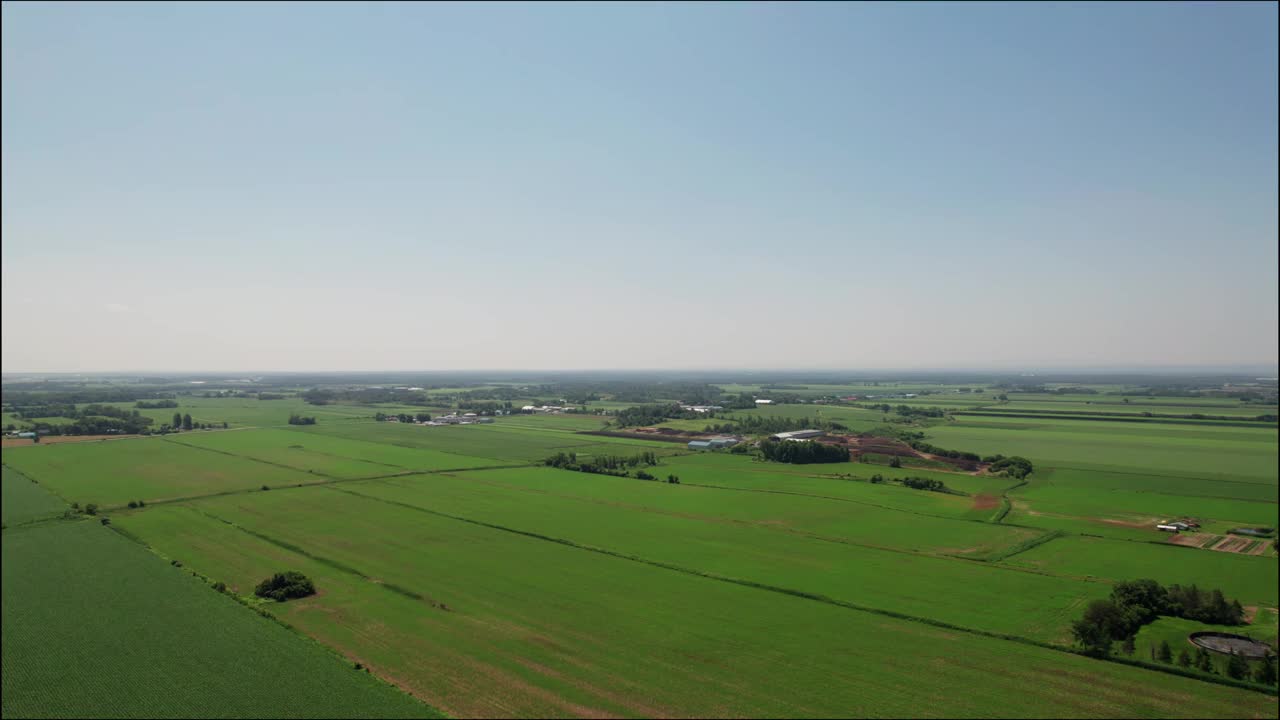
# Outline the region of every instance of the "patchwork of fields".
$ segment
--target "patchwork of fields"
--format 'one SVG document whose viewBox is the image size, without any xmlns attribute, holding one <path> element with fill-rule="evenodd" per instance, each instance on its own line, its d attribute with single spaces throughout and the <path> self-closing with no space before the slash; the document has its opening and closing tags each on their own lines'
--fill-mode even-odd
<svg viewBox="0 0 1280 720">
<path fill-rule="evenodd" d="M 780 466 L 726 453 L 689 453 L 684 444 L 583 434 L 604 424 L 594 416 L 512 416 L 488 425 L 433 427 L 371 421 L 375 408 L 327 405 L 314 426 L 288 426 L 254 399 L 205 405 L 207 420 L 245 428 L 144 438 L 4 449 L 5 621 L 37 626 L 74 612 L 54 589 L 80 575 L 113 603 L 140 602 L 137 613 L 181 628 L 152 659 L 129 654 L 110 684 L 137 688 L 220 662 L 248 642 L 283 644 L 239 660 L 249 689 L 281 674 L 260 663 L 300 668 L 321 687 L 282 685 L 338 709 L 328 713 L 300 704 L 294 715 L 612 716 L 850 716 L 1275 717 L 1275 695 L 1073 654 L 1070 626 L 1089 601 L 1107 596 L 1114 582 L 1142 577 L 1219 589 L 1259 612 L 1258 633 L 1274 638 L 1278 562 L 1273 552 L 1250 556 L 1173 546 L 1150 525 L 1166 516 L 1197 516 L 1207 524 L 1277 525 L 1276 429 L 963 416 L 925 428 L 927 440 L 941 447 L 1027 456 L 1037 467 L 1028 480 L 861 464 Z M 31 695 L 51 680 L 54 664 L 8 672 L 18 656 L 58 657 L 88 632 L 105 654 L 151 632 L 112 621 L 53 637 L 5 632 L 5 715 L 74 714 L 80 700 Z M 226 688 L 203 686 L 182 697 L 112 696 L 121 716 L 180 716 L 196 701 L 242 716 L 257 692 L 224 699 Z M 315 580 L 317 595 L 259 607 L 294 628 L 293 633 L 210 589 L 215 581 L 248 601 L 259 580 L 289 568 Z M 657 453 L 656 482 L 544 467 L 541 460 L 561 451 L 583 458 Z M 823 417 L 856 427 L 881 423 L 879 410 L 822 408 Z M 952 492 L 927 492 L 870 480 L 873 475 L 941 479 Z M 95 503 L 111 522 L 58 519 L 69 502 Z M 1187 621 L 1159 621 L 1140 640 L 1189 633 Z M 814 407 L 783 405 L 749 413 L 813 418 Z M 176 660 L 165 654 L 190 644 L 204 651 Z M 279 706 L 255 705 L 260 714 L 281 715 Z M 170 612 L 150 606 L 183 597 Z M 191 624 L 214 613 L 218 625 Z M 121 595 L 122 586 L 157 589 Z"/>
</svg>

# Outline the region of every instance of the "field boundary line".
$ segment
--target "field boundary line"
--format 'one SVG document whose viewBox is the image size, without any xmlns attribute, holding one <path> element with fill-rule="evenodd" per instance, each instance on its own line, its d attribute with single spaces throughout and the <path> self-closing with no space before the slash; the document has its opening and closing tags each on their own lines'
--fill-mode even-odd
<svg viewBox="0 0 1280 720">
<path fill-rule="evenodd" d="M 1111 656 L 1101 658 L 1077 649 L 1015 635 L 986 631 L 910 614 L 843 601 L 820 594 L 720 575 L 607 549 L 578 543 L 573 541 L 454 515 L 397 501 L 367 495 L 342 488 L 328 487 L 334 491 L 499 531 L 519 535 L 702 578 L 790 596 L 844 608 L 986 637 L 1014 642 L 1102 661 L 1108 661 L 1197 680 L 1251 690 L 1274 696 L 1279 694 L 1276 688 L 1264 687 L 1215 676 L 1201 677 L 1197 674 L 1174 667 L 1165 668 Z"/>
</svg>

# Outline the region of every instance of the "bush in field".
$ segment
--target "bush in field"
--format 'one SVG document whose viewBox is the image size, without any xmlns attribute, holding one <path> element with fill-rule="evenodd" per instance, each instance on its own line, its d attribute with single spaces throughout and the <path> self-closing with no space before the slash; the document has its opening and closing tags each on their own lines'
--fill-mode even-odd
<svg viewBox="0 0 1280 720">
<path fill-rule="evenodd" d="M 1158 649 L 1157 657 L 1161 662 L 1168 663 L 1173 660 L 1171 647 L 1167 641 L 1162 641 Z"/>
<path fill-rule="evenodd" d="M 1193 661 L 1191 656 L 1187 649 L 1183 648 L 1180 652 L 1177 658 L 1177 663 L 1180 667 L 1187 668 L 1191 667 Z"/>
<path fill-rule="evenodd" d="M 307 596 L 315 593 L 315 587 L 311 580 L 301 573 L 296 571 L 287 571 L 283 573 L 277 573 L 260 583 L 255 590 L 255 595 L 280 601 Z"/>
</svg>

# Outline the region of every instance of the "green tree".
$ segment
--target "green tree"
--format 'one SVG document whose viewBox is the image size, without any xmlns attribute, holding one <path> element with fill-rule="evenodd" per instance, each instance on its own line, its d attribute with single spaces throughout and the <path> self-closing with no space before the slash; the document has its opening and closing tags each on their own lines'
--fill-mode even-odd
<svg viewBox="0 0 1280 720">
<path fill-rule="evenodd" d="M 1198 648 L 1195 665 L 1201 671 L 1213 674 L 1215 671 L 1209 652 L 1203 648 Z"/>
<path fill-rule="evenodd" d="M 1270 685 L 1276 684 L 1277 676 L 1276 660 L 1274 656 L 1269 656 L 1263 660 L 1255 670 L 1253 678 L 1255 682 Z"/>
<path fill-rule="evenodd" d="M 893 456 L 889 462 L 889 466 L 895 468 L 901 468 L 901 460 L 897 456 Z"/>
<path fill-rule="evenodd" d="M 1233 679 L 1241 679 L 1245 678 L 1249 671 L 1248 662 L 1243 657 L 1233 652 L 1228 659 L 1226 666 L 1226 674 Z"/>
<path fill-rule="evenodd" d="M 172 427 L 177 428 L 181 427 L 182 423 L 182 416 L 180 412 L 175 412 L 173 416 L 172 423 Z"/>
<path fill-rule="evenodd" d="M 1170 645 L 1167 641 L 1161 641 L 1158 652 L 1158 658 L 1161 662 L 1168 663 L 1172 662 L 1173 657 Z"/>
<path fill-rule="evenodd" d="M 182 430 L 192 430 L 193 426 L 192 418 L 190 414 L 186 414 L 181 417 Z"/>
<path fill-rule="evenodd" d="M 1192 657 L 1186 648 L 1183 648 L 1178 655 L 1177 660 L 1178 665 L 1184 668 L 1190 668 L 1192 664 Z"/>
<path fill-rule="evenodd" d="M 1130 635 L 1125 637 L 1120 650 L 1126 655 L 1131 656 L 1135 653 L 1135 639 L 1133 635 Z"/>
</svg>

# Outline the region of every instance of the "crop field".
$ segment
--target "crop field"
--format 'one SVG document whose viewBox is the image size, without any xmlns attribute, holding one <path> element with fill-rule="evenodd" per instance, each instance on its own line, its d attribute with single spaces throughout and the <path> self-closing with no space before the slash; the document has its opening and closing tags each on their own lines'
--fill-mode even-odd
<svg viewBox="0 0 1280 720">
<path fill-rule="evenodd" d="M 1149 576 L 1165 584 L 1198 584 L 1203 587 L 1215 587 L 1244 604 L 1258 604 L 1275 608 L 1280 589 L 1276 558 L 1209 552 L 1170 545 L 1078 536 L 1059 538 L 1005 560 L 1005 564 L 1052 572 L 1057 574 L 1118 580 Z"/>
<path fill-rule="evenodd" d="M 416 448 L 431 449 L 503 461 L 524 462 L 538 462 L 561 451 L 588 454 L 632 455 L 643 450 L 666 452 L 684 451 L 684 447 L 673 443 L 576 434 L 572 431 L 559 428 L 540 428 L 524 423 L 508 427 L 503 423 L 484 425 L 426 427 L 396 423 L 381 423 L 372 422 L 335 425 L 320 424 L 306 427 L 304 432 Z"/>
<path fill-rule="evenodd" d="M 18 717 L 439 717 L 429 708 L 351 665 L 318 645 L 244 608 L 204 583 L 95 522 L 64 522 L 5 530 L 3 542 L 3 716 Z"/>
<path fill-rule="evenodd" d="M 224 498 L 133 512 L 119 521 L 166 554 L 174 555 L 235 587 L 244 587 L 286 559 L 328 590 L 322 598 L 281 606 L 283 619 L 345 653 L 363 658 L 433 705 L 455 715 L 694 715 L 698 716 L 886 714 L 918 716 L 984 714 L 1079 716 L 1111 714 L 1138 716 L 1265 715 L 1275 708 L 1271 697 L 1087 659 L 1039 647 L 940 628 L 668 568 L 345 492 L 333 487 Z M 913 678 L 913 667 L 934 667 L 936 676 L 922 692 Z M 908 654 L 885 650 L 910 641 Z"/>
<path fill-rule="evenodd" d="M 1118 581 L 1144 578 L 1218 589 L 1258 612 L 1256 622 L 1239 630 L 1274 638 L 1280 578 L 1269 544 L 1257 556 L 1173 545 L 1153 524 L 1174 517 L 1198 517 L 1209 535 L 1278 524 L 1275 428 L 994 417 L 914 418 L 851 407 L 782 404 L 733 413 L 835 420 L 858 431 L 912 429 L 940 448 L 1029 457 L 1036 469 L 1026 480 L 974 472 L 853 462 L 801 465 L 766 462 L 750 453 L 690 452 L 683 443 L 596 434 L 611 418 L 576 414 L 498 416 L 491 425 L 432 426 L 374 421 L 377 412 L 421 412 L 425 408 L 183 397 L 177 410 L 232 429 L 113 440 L 4 448 L 5 619 L 18 618 L 25 632 L 5 635 L 5 716 L 74 714 L 94 687 L 49 699 L 28 689 L 57 687 L 53 659 L 15 674 L 9 668 L 37 651 L 34 628 L 55 625 L 54 648 L 92 636 L 72 672 L 88 677 L 110 652 L 124 659 L 96 682 L 113 683 L 105 715 L 182 715 L 192 702 L 229 716 L 276 714 L 293 691 L 332 708 L 324 713 L 297 702 L 297 715 L 462 716 L 848 716 L 1275 717 L 1275 695 L 1162 672 L 1149 646 L 1206 626 L 1165 617 L 1141 630 L 1133 666 L 1075 655 L 1070 624 Z M 232 661 L 244 665 L 241 696 L 222 700 L 226 687 L 196 684 L 186 693 L 120 695 L 118 688 L 140 687 Z M 547 467 L 543 460 L 562 451 L 583 459 L 654 452 L 653 481 Z M 281 603 L 253 597 L 256 583 L 288 568 L 312 578 L 318 594 Z M 62 516 L 69 502 L 96 503 L 111 525 Z M 99 595 L 42 598 L 81 573 Z M 211 641 L 190 617 L 211 618 L 227 630 Z M 906 487 L 906 477 L 942 481 L 945 493 Z M 68 598 L 111 597 L 112 602 L 72 608 Z M 317 425 L 286 425 L 290 412 L 318 417 Z M 185 619 L 155 609 L 172 594 Z M 185 642 L 203 648 L 190 657 L 171 658 Z M 923 385 L 882 386 L 878 392 L 917 392 Z M 121 587 L 151 588 L 120 602 Z M 950 400 L 942 391 L 912 405 Z M 714 419 L 680 422 L 698 430 Z M 174 409 L 152 410 L 167 423 Z M 31 575 L 11 586 L 11 571 Z M 815 397 L 831 387 L 805 386 Z"/>
<path fill-rule="evenodd" d="M 385 476 L 401 472 L 481 467 L 495 464 L 494 460 L 426 449 L 410 449 L 399 446 L 275 429 L 254 429 L 234 432 L 196 433 L 168 437 L 167 441 L 221 452 L 285 466 L 337 479 Z M 418 432 L 430 432 L 446 428 L 417 427 Z"/>
<path fill-rule="evenodd" d="M 259 488 L 263 485 L 278 487 L 324 481 L 322 476 L 189 446 L 159 438 L 135 439 L 8 448 L 3 451 L 4 464 L 36 480 L 45 488 L 69 502 L 94 503 L 106 508 L 124 505 L 133 500 L 155 501 Z"/>
<path fill-rule="evenodd" d="M 66 503 L 48 492 L 28 478 L 7 467 L 0 467 L 0 516 L 5 527 L 59 514 L 67 507 Z"/>
</svg>

